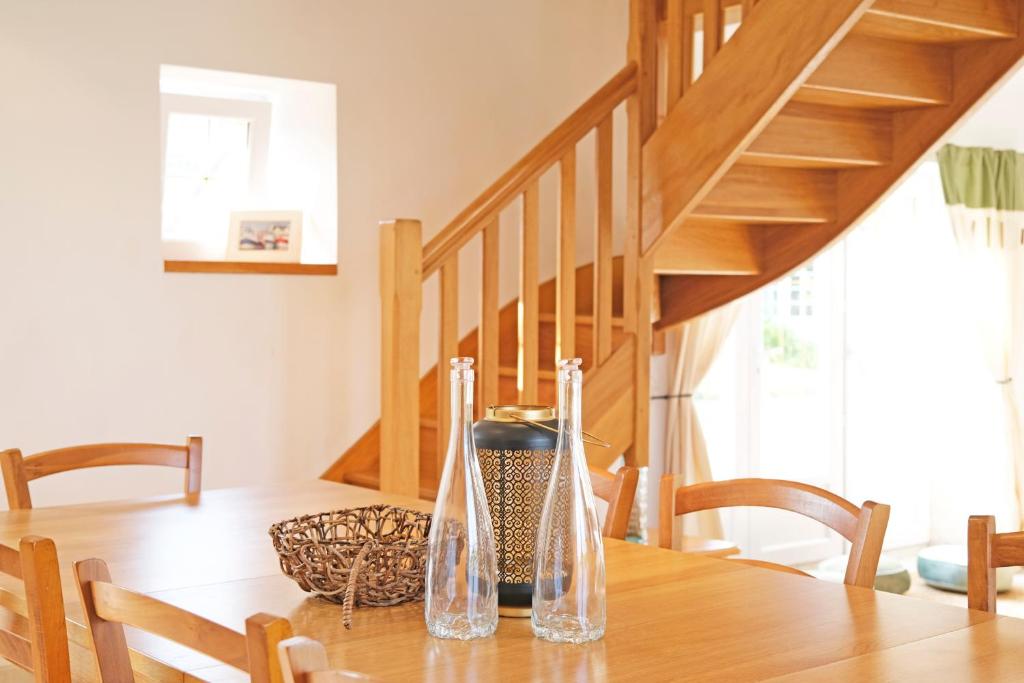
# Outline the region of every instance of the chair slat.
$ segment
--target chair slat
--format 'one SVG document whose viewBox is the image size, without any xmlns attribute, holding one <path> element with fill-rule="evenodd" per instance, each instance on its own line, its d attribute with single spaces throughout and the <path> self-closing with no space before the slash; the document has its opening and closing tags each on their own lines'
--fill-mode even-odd
<svg viewBox="0 0 1024 683">
<path fill-rule="evenodd" d="M 851 542 L 856 538 L 860 508 L 842 498 L 820 488 L 797 482 L 781 480 L 749 478 L 702 483 L 680 488 L 675 493 L 675 515 L 723 507 L 746 506 L 768 507 L 787 510 L 801 514 L 830 527 Z"/>
<path fill-rule="evenodd" d="M 999 567 L 1024 565 L 1024 532 L 1007 532 L 1009 533 L 996 534 L 993 539 L 992 560 L 992 566 Z"/>
<path fill-rule="evenodd" d="M 125 637 L 124 626 L 128 625 L 171 640 L 249 674 L 253 683 L 283 683 L 277 644 L 282 640 L 291 636 L 291 626 L 286 620 L 265 614 L 256 614 L 246 620 L 246 634 L 240 633 L 173 605 L 113 584 L 106 563 L 94 558 L 74 563 L 76 581 L 86 618 L 101 679 L 106 682 L 127 683 L 135 681 Z"/>
<path fill-rule="evenodd" d="M 107 443 L 64 448 L 39 453 L 25 458 L 24 466 L 27 477 L 30 481 L 40 477 L 77 469 L 117 465 L 148 465 L 184 468 L 188 466 L 188 449 L 184 446 L 124 443 Z"/>
<path fill-rule="evenodd" d="M 94 580 L 90 583 L 96 615 L 104 620 L 134 627 L 164 637 L 244 671 L 249 672 L 249 667 L 245 636 L 235 631 L 185 610 L 148 596 L 131 591 L 107 582 Z"/>
<path fill-rule="evenodd" d="M 27 671 L 32 672 L 32 654 L 29 623 L 27 619 L 5 608 L 0 608 L 0 657 L 4 658 Z"/>
<path fill-rule="evenodd" d="M 22 576 L 21 558 L 18 551 L 5 545 L 0 544 L 0 572 L 21 580 Z"/>
<path fill-rule="evenodd" d="M 197 436 L 189 436 L 184 446 L 141 443 L 112 443 L 80 445 L 42 452 L 26 457 L 16 448 L 0 452 L 0 470 L 2 470 L 9 507 L 13 509 L 32 509 L 32 504 L 28 482 L 49 475 L 86 468 L 121 465 L 164 466 L 185 469 L 184 491 L 190 497 L 199 493 L 201 488 L 202 438 Z"/>
<path fill-rule="evenodd" d="M 665 548 L 672 548 L 676 516 L 689 513 L 726 507 L 766 507 L 786 510 L 803 515 L 830 527 L 852 543 L 844 583 L 869 588 L 873 587 L 889 515 L 889 506 L 868 501 L 860 508 L 828 491 L 798 482 L 767 479 L 742 479 L 708 482 L 674 489 L 676 475 L 667 474 L 662 477 L 660 489 L 659 532 L 659 544 Z"/>
</svg>

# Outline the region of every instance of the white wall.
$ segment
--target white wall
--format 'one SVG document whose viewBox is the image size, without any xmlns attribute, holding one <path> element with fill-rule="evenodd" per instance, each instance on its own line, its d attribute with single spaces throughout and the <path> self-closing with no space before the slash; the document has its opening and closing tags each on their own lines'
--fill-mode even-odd
<svg viewBox="0 0 1024 683">
<path fill-rule="evenodd" d="M 358 2 L 354 0 L 169 0 L 141 3 L 130 0 L 0 0 L 0 279 L 0 387 L 0 443 L 30 452 L 80 442 L 116 440 L 181 440 L 190 431 L 206 437 L 206 487 L 315 476 L 377 419 L 379 400 L 379 308 L 377 292 L 377 220 L 396 216 L 421 218 L 429 236 L 625 63 L 626 0 L 522 0 L 513 4 L 459 0 Z M 335 278 L 164 274 L 160 254 L 159 122 L 158 67 L 164 63 L 334 83 L 338 90 L 339 275 Z M 93 472 L 62 475 L 33 485 L 37 504 L 178 490 L 178 472 L 141 472 L 128 478 Z"/>
<path fill-rule="evenodd" d="M 991 147 L 999 149 L 1014 149 L 1024 152 L 1024 125 L 1022 125 L 1022 104 L 1024 104 L 1024 69 L 1019 69 L 1016 73 L 1010 76 L 953 131 L 949 135 L 947 141 L 957 145 Z"/>
</svg>

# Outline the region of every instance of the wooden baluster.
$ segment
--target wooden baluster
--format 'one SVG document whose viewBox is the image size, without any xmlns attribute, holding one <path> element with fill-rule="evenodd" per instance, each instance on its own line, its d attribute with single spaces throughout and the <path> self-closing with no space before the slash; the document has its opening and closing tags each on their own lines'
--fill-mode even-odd
<svg viewBox="0 0 1024 683">
<path fill-rule="evenodd" d="M 437 445 L 435 454 L 437 481 L 440 481 L 440 475 L 443 469 L 450 431 L 451 411 L 450 386 L 450 360 L 458 355 L 458 251 L 442 265 L 439 274 L 439 289 L 440 297 L 439 320 L 439 338 L 437 372 L 437 427 L 436 431 Z"/>
<path fill-rule="evenodd" d="M 655 130 L 657 110 L 657 4 L 654 0 L 629 0 L 630 30 L 627 49 L 629 60 L 637 64 L 637 89 L 627 100 L 628 128 L 627 132 L 626 225 L 623 265 L 623 294 L 625 331 L 635 333 L 637 325 L 637 275 L 641 248 L 642 162 L 642 147 Z"/>
<path fill-rule="evenodd" d="M 683 29 L 681 55 L 682 59 L 681 74 L 682 81 L 681 86 L 681 92 L 685 93 L 693 83 L 694 77 L 694 56 L 695 14 L 692 12 L 686 12 L 683 17 Z"/>
<path fill-rule="evenodd" d="M 571 147 L 563 156 L 560 163 L 559 214 L 557 246 L 556 303 L 556 340 L 555 359 L 574 358 L 576 350 L 575 338 L 576 316 L 576 231 L 577 227 L 576 214 L 576 158 L 575 147 Z"/>
<path fill-rule="evenodd" d="M 415 497 L 419 497 L 419 334 L 422 288 L 421 278 L 422 256 L 421 225 L 419 221 L 399 219 L 380 223 L 380 284 L 382 309 L 380 455 L 380 491 Z"/>
<path fill-rule="evenodd" d="M 685 7 L 685 0 L 667 0 L 666 15 L 666 65 L 667 69 L 666 112 L 670 112 L 677 100 L 681 97 L 688 82 L 685 76 L 685 68 L 688 61 L 686 53 L 686 47 L 689 43 L 686 39 L 686 31 L 687 17 Z"/>
<path fill-rule="evenodd" d="M 500 312 L 499 289 L 499 254 L 500 236 L 498 219 L 494 218 L 484 229 L 482 235 L 482 276 L 480 328 L 478 333 L 479 397 L 477 412 L 478 418 L 483 416 L 487 406 L 499 404 L 499 318 Z"/>
<path fill-rule="evenodd" d="M 741 5 L 741 22 L 745 22 L 749 16 L 756 1 L 752 0 L 742 0 Z"/>
<path fill-rule="evenodd" d="M 712 60 L 719 50 L 723 41 L 723 29 L 722 12 L 719 0 L 704 0 L 703 5 L 703 72 L 707 70 Z"/>
<path fill-rule="evenodd" d="M 596 128 L 596 191 L 597 199 L 596 214 L 594 283 L 593 288 L 594 358 L 597 366 L 602 365 L 612 353 L 613 279 L 612 230 L 612 157 L 613 131 L 612 116 L 608 115 Z"/>
<path fill-rule="evenodd" d="M 539 269 L 538 265 L 539 231 L 539 182 L 535 178 L 523 192 L 520 252 L 520 265 L 518 319 L 518 352 L 517 373 L 519 402 L 523 404 L 535 404 L 537 400 L 539 355 Z"/>
<path fill-rule="evenodd" d="M 640 344 L 644 326 L 649 331 L 650 327 L 643 314 L 649 315 L 649 302 L 642 302 L 645 296 L 649 297 L 650 283 L 643 280 L 652 278 L 652 271 L 641 263 L 642 187 L 642 147 L 654 131 L 656 112 L 654 95 L 656 91 L 656 6 L 653 0 L 630 0 L 630 32 L 628 44 L 628 58 L 637 64 L 637 91 L 627 100 L 627 117 L 626 234 L 623 264 L 623 311 L 625 332 L 637 335 L 634 369 L 634 441 L 625 454 L 626 463 L 647 465 L 647 444 L 648 426 L 640 422 L 648 419 L 649 399 L 649 363 L 650 347 Z"/>
</svg>

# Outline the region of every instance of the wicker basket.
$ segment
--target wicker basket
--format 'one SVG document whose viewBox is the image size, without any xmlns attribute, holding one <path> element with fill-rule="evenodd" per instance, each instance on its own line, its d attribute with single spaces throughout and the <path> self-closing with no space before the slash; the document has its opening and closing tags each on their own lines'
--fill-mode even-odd
<svg viewBox="0 0 1024 683">
<path fill-rule="evenodd" d="M 398 507 L 377 505 L 304 516 L 276 523 L 269 530 L 284 573 L 297 582 L 302 589 L 343 605 L 343 621 L 346 628 L 351 628 L 352 606 L 387 606 L 423 598 L 430 515 Z"/>
</svg>

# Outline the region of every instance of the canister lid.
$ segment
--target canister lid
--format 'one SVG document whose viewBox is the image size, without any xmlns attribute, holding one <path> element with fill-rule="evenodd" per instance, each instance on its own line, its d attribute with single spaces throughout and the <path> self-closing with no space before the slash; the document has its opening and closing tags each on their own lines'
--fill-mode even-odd
<svg viewBox="0 0 1024 683">
<path fill-rule="evenodd" d="M 519 422 L 523 420 L 537 421 L 541 422 L 555 420 L 555 409 L 549 406 L 535 405 L 500 405 L 486 407 L 485 420 L 500 422 Z"/>
</svg>

